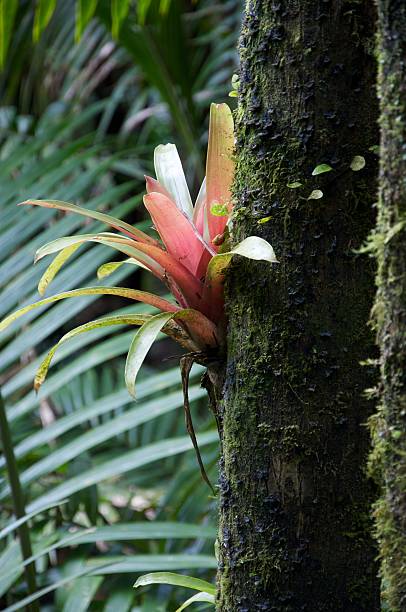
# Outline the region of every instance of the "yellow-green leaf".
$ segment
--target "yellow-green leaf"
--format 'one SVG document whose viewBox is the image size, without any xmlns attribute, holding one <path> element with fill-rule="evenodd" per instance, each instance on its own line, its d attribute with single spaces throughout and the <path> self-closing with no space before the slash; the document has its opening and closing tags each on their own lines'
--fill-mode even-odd
<svg viewBox="0 0 406 612">
<path fill-rule="evenodd" d="M 157 241 L 136 228 L 119 219 L 98 211 L 87 209 L 67 202 L 56 200 L 28 200 L 21 203 L 20 205 L 28 205 L 37 206 L 71 212 L 82 215 L 86 217 L 98 220 L 114 228 L 119 230 L 137 240 L 150 244 L 159 245 Z"/>
<path fill-rule="evenodd" d="M 366 163 L 365 158 L 362 156 L 356 155 L 358 156 L 354 156 L 351 162 L 350 166 L 351 170 L 355 171 L 359 171 L 363 169 L 365 167 Z"/>
<path fill-rule="evenodd" d="M 0 69 L 4 69 L 5 62 L 10 41 L 18 5 L 18 0 L 0 0 Z"/>
<path fill-rule="evenodd" d="M 314 176 L 328 172 L 332 171 L 333 169 L 330 165 L 326 164 L 319 164 L 313 169 L 312 174 Z"/>
<path fill-rule="evenodd" d="M 34 19 L 33 34 L 33 38 L 34 42 L 38 41 L 43 31 L 48 24 L 53 14 L 56 7 L 56 0 L 38 0 L 37 6 Z"/>
<path fill-rule="evenodd" d="M 68 236 L 57 239 L 46 244 L 39 248 L 35 255 L 35 261 L 38 261 L 45 256 L 62 250 L 73 245 L 79 245 L 88 242 L 93 242 L 105 245 L 125 254 L 136 261 L 140 265 L 152 271 L 163 278 L 165 270 L 154 259 L 136 248 L 137 243 L 117 234 L 105 232 L 97 234 L 82 234 L 74 236 Z"/>
<path fill-rule="evenodd" d="M 136 588 L 153 584 L 166 584 L 188 588 L 203 592 L 206 592 L 210 594 L 215 595 L 216 590 L 214 585 L 206 581 L 201 579 L 170 572 L 153 572 L 139 577 L 133 586 Z"/>
<path fill-rule="evenodd" d="M 176 612 L 181 612 L 191 605 L 192 603 L 199 602 L 203 602 L 210 603 L 215 605 L 215 595 L 205 592 L 199 592 L 194 595 L 186 600 L 181 606 L 177 608 Z"/>
<path fill-rule="evenodd" d="M 75 244 L 65 248 L 60 252 L 57 255 L 53 260 L 44 273 L 41 278 L 38 285 L 38 291 L 42 296 L 51 282 L 64 264 L 74 253 L 80 246 L 80 244 Z"/>
<path fill-rule="evenodd" d="M 107 317 L 89 322 L 75 328 L 61 337 L 57 344 L 52 347 L 45 358 L 41 363 L 37 371 L 34 382 L 34 387 L 37 392 L 45 379 L 47 374 L 53 357 L 59 346 L 68 340 L 80 334 L 96 329 L 109 326 L 118 325 L 142 325 L 152 317 L 152 315 L 134 314 L 136 315 L 116 315 L 111 317 Z"/>
<path fill-rule="evenodd" d="M 92 18 L 95 12 L 97 5 L 98 0 L 76 0 L 76 12 L 75 35 L 75 41 L 78 43 L 87 25 Z"/>
<path fill-rule="evenodd" d="M 143 269 L 148 269 L 142 263 L 137 261 L 132 258 L 127 259 L 122 261 L 110 262 L 103 264 L 99 267 L 97 271 L 97 275 L 98 279 L 102 279 L 110 275 L 124 264 L 129 264 L 139 266 L 145 268 Z"/>
<path fill-rule="evenodd" d="M 111 0 L 111 8 L 112 30 L 112 36 L 117 40 L 119 36 L 121 25 L 128 13 L 130 5 L 130 0 Z"/>
<path fill-rule="evenodd" d="M 177 307 L 164 299 L 149 293 L 128 288 L 116 287 L 88 287 L 79 289 L 63 292 L 28 305 L 14 312 L 3 319 L 0 323 L 0 332 L 7 328 L 13 322 L 25 314 L 35 309 L 58 301 L 64 299 L 92 295 L 114 295 L 138 301 L 142 301 L 154 305 L 158 308 L 164 305 L 167 309 L 171 308 L 175 312 Z"/>
</svg>

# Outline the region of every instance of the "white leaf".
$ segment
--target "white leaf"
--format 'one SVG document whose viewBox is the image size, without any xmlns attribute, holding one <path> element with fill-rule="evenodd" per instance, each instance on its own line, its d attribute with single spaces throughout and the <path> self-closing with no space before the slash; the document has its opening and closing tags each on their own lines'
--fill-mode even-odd
<svg viewBox="0 0 406 612">
<path fill-rule="evenodd" d="M 149 350 L 159 333 L 168 321 L 173 318 L 174 313 L 161 313 L 152 317 L 138 330 L 133 339 L 128 353 L 125 368 L 125 380 L 127 388 L 130 394 L 135 398 L 135 383 L 138 372 Z"/>
<path fill-rule="evenodd" d="M 160 184 L 166 188 L 173 198 L 178 208 L 186 214 L 191 220 L 193 216 L 193 208 L 189 191 L 179 155 L 175 145 L 170 143 L 165 145 L 160 145 L 155 148 L 154 155 L 154 162 L 156 177 Z"/>
<path fill-rule="evenodd" d="M 271 263 L 278 263 L 272 246 L 265 240 L 256 236 L 251 236 L 246 238 L 230 251 L 229 253 L 238 254 L 250 259 L 267 261 Z"/>
</svg>

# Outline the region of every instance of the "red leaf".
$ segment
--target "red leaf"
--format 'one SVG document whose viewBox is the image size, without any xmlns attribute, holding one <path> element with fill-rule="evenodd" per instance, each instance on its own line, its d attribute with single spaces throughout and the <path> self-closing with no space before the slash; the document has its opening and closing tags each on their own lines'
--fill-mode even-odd
<svg viewBox="0 0 406 612">
<path fill-rule="evenodd" d="M 215 253 L 204 241 L 194 225 L 184 213 L 178 209 L 175 203 L 170 199 L 161 193 L 154 192 L 144 196 L 144 203 L 163 242 L 168 252 L 194 275 L 199 279 L 204 277 L 207 266 L 210 260 Z"/>
</svg>

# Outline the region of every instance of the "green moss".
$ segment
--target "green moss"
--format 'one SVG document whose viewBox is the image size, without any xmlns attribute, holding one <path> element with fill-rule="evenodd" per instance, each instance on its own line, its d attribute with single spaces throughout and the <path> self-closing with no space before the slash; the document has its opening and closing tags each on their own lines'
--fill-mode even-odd
<svg viewBox="0 0 406 612">
<path fill-rule="evenodd" d="M 380 380 L 378 388 L 379 402 L 377 414 L 369 421 L 373 440 L 373 448 L 369 462 L 369 470 L 381 487 L 381 497 L 374 507 L 376 536 L 379 544 L 384 601 L 392 612 L 399 612 L 404 609 L 406 600 L 406 382 L 406 323 L 404 317 L 406 306 L 406 281 L 404 272 L 406 263 L 405 228 L 406 197 L 404 144 L 406 140 L 406 93 L 403 85 L 406 81 L 406 71 L 403 42 L 406 37 L 406 5 L 398 0 L 378 0 L 379 15 L 378 60 L 379 71 L 378 85 L 381 108 L 381 173 L 377 228 L 370 241 L 372 254 L 376 257 L 378 270 L 376 279 L 377 293 L 372 315 L 372 324 L 377 334 L 377 339 L 380 350 Z"/>
</svg>

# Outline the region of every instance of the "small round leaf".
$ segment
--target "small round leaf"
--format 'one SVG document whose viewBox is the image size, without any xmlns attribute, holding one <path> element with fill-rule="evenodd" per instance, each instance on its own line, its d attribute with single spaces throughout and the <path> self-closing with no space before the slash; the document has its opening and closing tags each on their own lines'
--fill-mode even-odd
<svg viewBox="0 0 406 612">
<path fill-rule="evenodd" d="M 228 208 L 226 204 L 215 203 L 210 207 L 210 211 L 212 215 L 221 217 L 224 216 L 228 216 L 229 212 Z"/>
<path fill-rule="evenodd" d="M 323 197 L 323 193 L 321 190 L 315 189 L 317 190 L 313 190 L 307 199 L 309 200 L 313 199 L 315 200 L 320 199 Z"/>
<path fill-rule="evenodd" d="M 356 155 L 358 156 L 354 156 L 351 162 L 350 167 L 353 171 L 359 171 L 363 169 L 365 167 L 366 163 L 364 156 L 360 156 Z"/>
<path fill-rule="evenodd" d="M 312 172 L 313 177 L 314 176 L 328 172 L 334 169 L 329 165 L 327 164 L 319 164 L 321 165 L 317 165 Z"/>
</svg>

